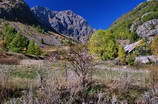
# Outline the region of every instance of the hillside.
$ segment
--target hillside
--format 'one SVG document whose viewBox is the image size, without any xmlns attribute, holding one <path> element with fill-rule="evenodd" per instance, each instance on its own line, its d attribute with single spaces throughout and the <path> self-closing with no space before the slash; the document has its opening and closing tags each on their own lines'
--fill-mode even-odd
<svg viewBox="0 0 158 104">
<path fill-rule="evenodd" d="M 40 46 L 46 46 L 52 45 L 50 46 L 58 45 L 56 46 L 62 45 L 63 41 L 66 40 L 72 40 L 72 39 L 63 35 L 57 33 L 54 29 L 43 25 L 39 22 L 38 21 L 34 16 L 28 5 L 22 0 L 1 0 L 0 3 L 0 33 L 3 33 L 4 27 L 7 24 L 13 27 L 16 31 L 20 33 L 29 40 L 35 40 L 36 43 Z"/>
<path fill-rule="evenodd" d="M 145 37 L 149 37 L 145 35 L 148 34 L 154 36 L 152 35 L 157 35 L 157 33 L 158 31 L 154 29 L 157 29 L 157 20 L 155 19 L 158 19 L 158 2 L 155 0 L 150 0 L 152 1 L 147 1 L 140 4 L 138 6 L 128 13 L 124 15 L 114 22 L 109 29 L 110 30 L 112 31 L 115 36 L 116 34 L 117 39 L 128 39 L 132 41 L 136 41 L 138 37 L 144 38 Z"/>
<path fill-rule="evenodd" d="M 147 1 L 143 2 L 136 7 L 128 13 L 122 16 L 118 19 L 106 30 L 100 30 L 95 33 L 91 38 L 89 42 L 89 49 L 91 53 L 96 55 L 102 59 L 103 60 L 116 59 L 118 63 L 122 61 L 121 63 L 125 64 L 146 63 L 157 63 L 157 59 L 155 56 L 157 57 L 158 53 L 158 5 L 158 1 L 156 0 L 149 0 L 151 1 Z"/>
<path fill-rule="evenodd" d="M 54 11 L 47 8 L 42 7 L 38 6 L 34 7 L 33 6 L 32 10 L 37 19 L 41 23 L 45 25 L 46 26 L 48 26 L 54 28 L 57 32 L 68 36 L 71 37 L 76 40 L 81 40 L 79 41 L 83 42 L 87 41 L 88 37 L 94 32 L 94 30 L 88 23 L 84 18 L 70 10 L 60 11 Z"/>
</svg>

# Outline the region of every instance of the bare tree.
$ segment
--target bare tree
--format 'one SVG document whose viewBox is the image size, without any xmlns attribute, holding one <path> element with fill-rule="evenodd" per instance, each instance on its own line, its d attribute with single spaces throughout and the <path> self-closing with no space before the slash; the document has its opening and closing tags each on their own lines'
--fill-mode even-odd
<svg viewBox="0 0 158 104">
<path fill-rule="evenodd" d="M 86 87 L 90 80 L 91 82 L 92 78 L 93 64 L 93 60 L 92 55 L 91 57 L 88 53 L 88 49 L 85 46 L 81 45 L 80 46 L 70 47 L 70 50 L 63 55 L 63 59 L 66 60 L 64 61 L 70 65 L 70 70 L 74 72 L 80 80 L 82 87 Z"/>
</svg>

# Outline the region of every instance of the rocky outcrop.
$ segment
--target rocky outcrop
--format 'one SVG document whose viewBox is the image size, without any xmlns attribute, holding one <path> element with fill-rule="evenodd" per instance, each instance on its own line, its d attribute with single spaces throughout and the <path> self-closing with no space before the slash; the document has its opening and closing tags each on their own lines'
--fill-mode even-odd
<svg viewBox="0 0 158 104">
<path fill-rule="evenodd" d="M 139 26 L 143 23 L 140 21 L 136 21 L 134 22 L 133 23 L 130 28 L 131 33 L 132 32 L 136 32 L 136 31 L 138 27 Z"/>
<path fill-rule="evenodd" d="M 27 24 L 37 24 L 38 22 L 31 11 L 28 5 L 22 0 L 0 0 L 0 18 L 1 18 L 13 21 L 17 21 Z"/>
<path fill-rule="evenodd" d="M 135 63 L 142 64 L 155 63 L 157 64 L 158 62 L 158 57 L 153 55 L 151 56 L 140 56 L 135 58 Z"/>
<path fill-rule="evenodd" d="M 136 23 L 131 26 L 131 31 L 135 31 L 138 35 L 140 37 L 145 38 L 152 37 L 156 35 L 158 35 L 158 19 L 154 19 L 149 21 L 143 23 L 143 24 L 140 25 L 140 23 Z"/>
<path fill-rule="evenodd" d="M 91 35 L 94 31 L 94 29 L 90 27 L 90 26 L 84 18 L 78 15 L 70 10 L 60 11 L 53 11 L 47 8 L 36 6 L 37 7 L 33 7 L 32 10 L 34 14 L 39 21 L 40 22 L 45 25 L 49 26 L 53 28 L 59 33 L 66 35 L 70 37 L 72 37 L 77 40 L 79 40 L 83 42 L 88 39 L 89 35 Z"/>
</svg>

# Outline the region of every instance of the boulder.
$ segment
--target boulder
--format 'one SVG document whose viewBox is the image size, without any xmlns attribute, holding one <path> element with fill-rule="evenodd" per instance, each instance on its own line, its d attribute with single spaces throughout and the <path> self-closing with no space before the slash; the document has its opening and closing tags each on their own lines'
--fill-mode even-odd
<svg viewBox="0 0 158 104">
<path fill-rule="evenodd" d="M 149 56 L 140 56 L 135 58 L 135 63 L 144 64 L 150 63 L 150 61 L 148 57 Z"/>
<path fill-rule="evenodd" d="M 140 56 L 135 58 L 135 63 L 142 64 L 154 63 L 158 63 L 158 57 L 154 55 L 150 56 Z"/>
</svg>

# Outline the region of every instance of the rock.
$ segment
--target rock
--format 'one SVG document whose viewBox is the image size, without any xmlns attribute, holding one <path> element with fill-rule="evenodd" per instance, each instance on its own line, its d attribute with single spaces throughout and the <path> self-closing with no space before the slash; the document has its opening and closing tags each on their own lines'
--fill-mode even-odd
<svg viewBox="0 0 158 104">
<path fill-rule="evenodd" d="M 139 37 L 145 38 L 152 37 L 156 35 L 158 35 L 158 19 L 154 19 L 149 21 L 148 21 L 139 26 L 138 27 L 136 31 L 136 33 L 137 33 Z"/>
<path fill-rule="evenodd" d="M 81 40 L 79 41 L 83 42 L 88 39 L 89 35 L 91 35 L 94 31 L 94 30 L 87 22 L 84 18 L 78 15 L 70 10 L 60 11 L 53 11 L 47 8 L 42 7 L 38 6 L 34 7 L 33 6 L 32 10 L 34 14 L 39 21 L 40 22 L 44 24 L 45 25 L 49 26 L 53 28 L 59 33 L 66 35 L 70 37 L 72 37 L 77 40 Z"/>
<path fill-rule="evenodd" d="M 139 56 L 141 57 L 136 57 L 135 62 L 135 63 L 144 64 L 150 63 L 150 61 L 148 57 L 149 56 Z"/>
<path fill-rule="evenodd" d="M 150 56 L 148 56 L 148 57 L 150 61 L 150 62 L 154 63 L 158 63 L 158 57 L 154 55 Z"/>
<path fill-rule="evenodd" d="M 139 25 L 140 26 L 142 24 L 141 21 L 136 21 L 131 25 L 130 30 L 132 32 L 136 32 L 136 31 Z"/>
<path fill-rule="evenodd" d="M 141 64 L 154 63 L 158 63 L 158 57 L 153 55 L 151 56 L 140 56 L 135 58 L 135 63 Z"/>
<path fill-rule="evenodd" d="M 31 11 L 28 5 L 22 0 L 4 0 L 0 1 L 0 18 L 1 18 L 13 21 L 17 21 L 27 24 L 37 24 L 38 22 Z"/>
<path fill-rule="evenodd" d="M 141 45 L 144 41 L 142 40 L 140 40 L 136 42 L 125 46 L 124 48 L 125 52 L 131 53 L 130 52 L 132 51 L 137 47 Z"/>
</svg>

